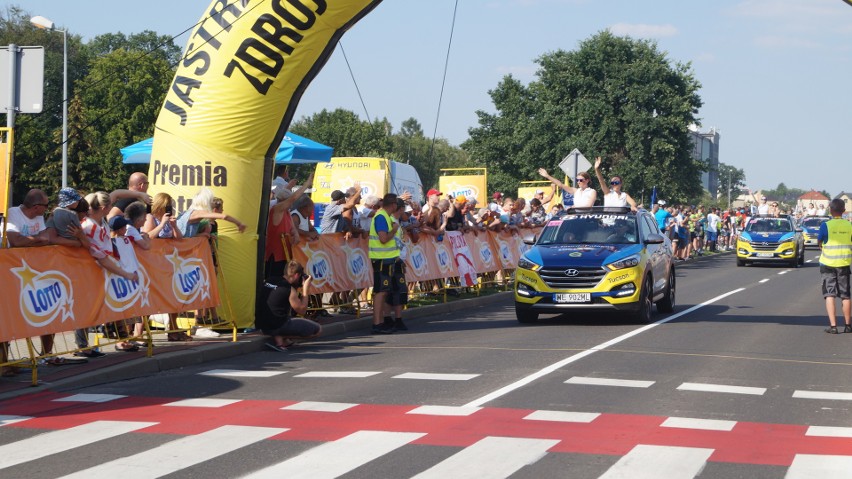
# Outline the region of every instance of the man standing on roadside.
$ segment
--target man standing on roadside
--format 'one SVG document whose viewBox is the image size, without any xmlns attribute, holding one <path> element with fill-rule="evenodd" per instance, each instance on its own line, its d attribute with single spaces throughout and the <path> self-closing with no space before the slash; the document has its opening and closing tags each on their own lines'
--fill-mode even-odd
<svg viewBox="0 0 852 479">
<path fill-rule="evenodd" d="M 390 306 L 386 304 L 388 294 L 393 291 L 393 280 L 395 273 L 395 269 L 400 252 L 396 240 L 396 235 L 401 225 L 393 217 L 398 208 L 396 194 L 390 193 L 384 196 L 382 200 L 382 207 L 375 215 L 371 224 L 368 242 L 369 255 L 374 273 L 373 304 L 373 318 L 372 333 L 377 334 L 390 334 L 394 331 L 393 323 L 384 323 L 384 310 Z"/>
<path fill-rule="evenodd" d="M 719 209 L 714 206 L 706 218 L 706 240 L 709 251 L 716 252 L 718 235 L 721 222 L 721 217 L 718 215 Z"/>
<path fill-rule="evenodd" d="M 832 219 L 821 224 L 818 236 L 818 244 L 821 249 L 820 262 L 820 271 L 822 279 L 822 291 L 830 324 L 831 326 L 824 331 L 831 334 L 837 334 L 835 298 L 840 297 L 845 324 L 844 333 L 852 333 L 852 304 L 850 300 L 850 265 L 852 265 L 852 224 L 842 218 L 845 208 L 844 202 L 839 199 L 833 199 L 830 204 L 830 211 Z"/>
</svg>

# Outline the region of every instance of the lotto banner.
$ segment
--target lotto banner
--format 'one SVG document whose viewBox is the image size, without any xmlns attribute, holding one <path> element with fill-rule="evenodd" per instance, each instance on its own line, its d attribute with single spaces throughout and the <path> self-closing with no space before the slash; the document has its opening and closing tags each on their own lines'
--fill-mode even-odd
<svg viewBox="0 0 852 479">
<path fill-rule="evenodd" d="M 5 286 L 0 294 L 0 340 L 5 341 L 90 327 L 112 321 L 142 315 L 184 311 L 218 306 L 219 299 L 216 277 L 209 245 L 203 237 L 178 241 L 164 240 L 153 241 L 150 251 L 137 250 L 139 280 L 134 282 L 116 276 L 103 270 L 84 249 L 60 246 L 0 250 L 0 283 Z"/>
<path fill-rule="evenodd" d="M 311 294 L 325 293 L 367 288 L 372 286 L 372 269 L 368 258 L 367 240 L 363 238 L 344 240 L 343 233 L 321 234 L 318 240 L 311 242 L 303 242 L 293 247 L 294 260 L 305 266 L 305 272 L 313 277 L 310 290 Z"/>
<path fill-rule="evenodd" d="M 500 233 L 488 232 L 491 243 L 496 256 L 500 263 L 502 269 L 515 269 L 519 260 L 524 245 L 522 240 L 519 235 L 514 235 L 506 231 L 501 231 Z"/>
<path fill-rule="evenodd" d="M 485 169 L 482 169 L 484 174 L 476 175 L 448 175 L 439 177 L 439 189 L 445 196 L 450 195 L 454 197 L 461 196 L 476 196 L 479 208 L 487 206 L 487 190 Z"/>
<path fill-rule="evenodd" d="M 220 221 L 219 261 L 228 280 L 227 288 L 237 324 L 241 327 L 253 325 L 257 284 L 262 278 L 266 224 L 274 155 L 289 125 L 302 94 L 332 53 L 342 34 L 379 4 L 380 0 L 213 0 L 190 36 L 184 58 L 179 66 L 157 121 L 149 170 L 150 194 L 166 192 L 177 200 L 179 212 L 188 209 L 190 199 L 203 187 L 210 187 L 216 196 L 223 199 L 225 212 L 246 224 L 248 229 L 241 235 L 231 223 Z"/>
<path fill-rule="evenodd" d="M 458 276 L 458 269 L 454 259 L 452 246 L 446 235 L 444 241 L 436 242 L 432 236 L 423 235 L 421 240 L 412 244 L 407 236 L 405 242 L 408 252 L 406 260 L 406 281 L 411 282 L 441 279 Z"/>
<path fill-rule="evenodd" d="M 471 252 L 470 258 L 473 263 L 475 271 L 479 273 L 495 272 L 501 269 L 501 265 L 498 261 L 488 236 L 494 233 L 481 232 L 477 233 L 472 232 L 468 232 L 464 234 L 466 242 Z"/>
</svg>

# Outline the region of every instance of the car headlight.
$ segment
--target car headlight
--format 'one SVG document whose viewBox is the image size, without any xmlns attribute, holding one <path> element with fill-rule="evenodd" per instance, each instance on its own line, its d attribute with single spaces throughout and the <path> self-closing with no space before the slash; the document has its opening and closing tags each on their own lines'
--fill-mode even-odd
<svg viewBox="0 0 852 479">
<path fill-rule="evenodd" d="M 628 257 L 607 265 L 612 271 L 638 266 L 640 262 L 640 255 L 633 255 Z"/>
<path fill-rule="evenodd" d="M 526 284 L 521 282 L 517 282 L 517 287 L 516 292 L 517 290 L 518 295 L 526 297 L 532 297 L 536 292 L 535 290 Z"/>
<path fill-rule="evenodd" d="M 540 269 L 541 265 L 529 260 L 525 257 L 522 256 L 519 260 L 518 264 L 518 268 L 531 270 L 532 271 L 536 271 Z"/>
</svg>

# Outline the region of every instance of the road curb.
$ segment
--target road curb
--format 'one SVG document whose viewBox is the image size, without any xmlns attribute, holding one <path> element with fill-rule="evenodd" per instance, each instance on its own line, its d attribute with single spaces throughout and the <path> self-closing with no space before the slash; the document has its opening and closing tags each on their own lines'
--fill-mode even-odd
<svg viewBox="0 0 852 479">
<path fill-rule="evenodd" d="M 265 349 L 265 344 L 268 340 L 267 336 L 257 335 L 243 337 L 234 342 L 205 344 L 196 348 L 158 353 L 151 357 L 142 357 L 50 382 L 41 383 L 40 387 L 15 390 L 0 394 L 0 400 L 10 399 L 35 392 L 43 392 L 47 390 L 66 391 L 112 382 L 132 379 L 154 375 L 162 372 L 261 351 Z M 403 312 L 403 319 L 410 323 L 415 324 L 427 318 L 486 305 L 512 294 L 510 290 L 489 295 L 408 309 Z M 354 332 L 369 329 L 372 324 L 372 315 L 324 324 L 320 338 L 341 336 Z"/>
</svg>

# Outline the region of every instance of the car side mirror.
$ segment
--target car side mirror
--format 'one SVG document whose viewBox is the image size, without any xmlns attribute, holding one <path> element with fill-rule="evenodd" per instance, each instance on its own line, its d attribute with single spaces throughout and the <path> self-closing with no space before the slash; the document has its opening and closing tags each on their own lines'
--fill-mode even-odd
<svg viewBox="0 0 852 479">
<path fill-rule="evenodd" d="M 664 243 L 665 239 L 665 237 L 659 234 L 655 233 L 652 233 L 647 236 L 645 240 L 645 244 L 660 244 Z"/>
<path fill-rule="evenodd" d="M 523 243 L 527 245 L 535 245 L 536 241 L 536 239 L 535 235 L 525 235 L 523 238 Z"/>
</svg>

